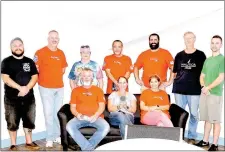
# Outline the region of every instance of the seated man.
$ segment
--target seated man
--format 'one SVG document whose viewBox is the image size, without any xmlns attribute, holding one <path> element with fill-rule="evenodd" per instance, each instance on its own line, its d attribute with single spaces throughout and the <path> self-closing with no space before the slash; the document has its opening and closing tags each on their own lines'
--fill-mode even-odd
<svg viewBox="0 0 225 152">
<path fill-rule="evenodd" d="M 149 81 L 150 85 L 151 88 L 143 91 L 140 97 L 140 101 L 141 117 L 141 123 L 148 125 L 152 125 L 169 127 L 173 127 L 173 125 L 170 119 L 169 111 L 170 104 L 168 96 L 166 92 L 162 90 L 159 89 L 160 81 L 159 77 L 155 75 L 154 75 L 152 76 L 151 76 Z"/>
<path fill-rule="evenodd" d="M 81 150 L 94 150 L 94 149 L 98 144 L 108 133 L 110 129 L 109 125 L 104 119 L 103 113 L 105 109 L 105 100 L 103 91 L 98 87 L 93 85 L 94 86 L 91 85 L 93 80 L 93 73 L 91 69 L 85 68 L 84 68 L 81 73 L 81 78 L 83 82 L 84 82 L 82 86 L 77 87 L 72 91 L 70 105 L 71 103 L 71 112 L 75 117 L 69 121 L 66 127 L 66 128 L 68 132 L 74 140 L 81 148 Z M 83 127 L 87 127 L 88 126 L 95 127 L 97 130 L 92 137 L 88 140 L 83 136 L 79 130 L 79 129 Z"/>
<path fill-rule="evenodd" d="M 112 125 L 119 126 L 120 130 L 120 135 L 121 133 L 122 138 L 124 138 L 125 130 L 125 125 L 132 125 L 134 122 L 134 114 L 136 111 L 136 98 L 133 94 L 126 91 L 128 85 L 128 81 L 124 76 L 120 76 L 118 80 L 118 91 L 116 91 L 112 92 L 108 98 L 108 111 L 110 112 L 109 119 L 109 120 Z"/>
</svg>

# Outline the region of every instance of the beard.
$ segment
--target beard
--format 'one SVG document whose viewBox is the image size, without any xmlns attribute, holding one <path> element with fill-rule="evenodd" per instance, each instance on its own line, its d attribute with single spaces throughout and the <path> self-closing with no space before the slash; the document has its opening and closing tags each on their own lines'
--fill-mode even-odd
<svg viewBox="0 0 225 152">
<path fill-rule="evenodd" d="M 159 43 L 149 43 L 149 47 L 153 50 L 155 50 L 159 48 Z M 153 45 L 154 44 L 156 45 Z"/>
<path fill-rule="evenodd" d="M 12 54 L 17 57 L 19 57 L 23 56 L 24 52 L 23 50 L 19 49 L 17 49 L 17 50 L 16 49 L 14 53 L 12 50 Z M 19 54 L 18 54 L 15 52 L 18 50 L 23 51 Z"/>
<path fill-rule="evenodd" d="M 92 83 L 92 81 L 87 81 L 89 82 L 83 82 L 83 86 L 90 86 Z"/>
</svg>

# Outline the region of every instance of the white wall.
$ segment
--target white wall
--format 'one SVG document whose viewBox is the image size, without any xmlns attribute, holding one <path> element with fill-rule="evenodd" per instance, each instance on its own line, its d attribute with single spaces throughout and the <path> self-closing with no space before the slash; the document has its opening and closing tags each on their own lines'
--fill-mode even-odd
<svg viewBox="0 0 225 152">
<path fill-rule="evenodd" d="M 224 2 L 148 2 L 114 2 L 110 1 L 106 2 L 41 2 L 8 2 L 4 1 L 2 4 L 2 36 L 1 47 L 2 59 L 10 55 L 10 51 L 9 44 L 11 39 L 18 36 L 24 40 L 26 56 L 32 58 L 36 50 L 47 44 L 47 32 L 53 29 L 58 31 L 61 39 L 59 47 L 64 50 L 69 66 L 64 76 L 65 90 L 65 98 L 64 103 L 68 103 L 70 98 L 70 92 L 69 83 L 67 77 L 70 69 L 75 61 L 80 60 L 79 49 L 80 45 L 87 44 L 91 46 L 92 54 L 92 59 L 97 61 L 102 66 L 104 57 L 113 52 L 110 50 L 112 41 L 116 39 L 122 40 L 125 44 L 124 53 L 130 56 L 134 62 L 139 54 L 143 51 L 149 48 L 148 43 L 148 34 L 155 32 L 159 33 L 161 39 L 160 46 L 170 50 L 173 56 L 184 48 L 183 37 L 183 33 L 187 31 L 192 31 L 197 35 L 196 48 L 205 52 L 208 57 L 211 53 L 210 46 L 210 40 L 213 35 L 218 34 L 224 38 Z M 37 103 L 36 126 L 34 133 L 44 131 L 45 129 L 44 119 L 39 92 L 36 85 L 34 89 Z M 4 115 L 3 96 L 3 83 L 1 83 L 1 98 L 2 102 L 1 111 L 1 139 L 9 139 Z M 131 92 L 135 93 L 139 93 L 139 88 L 132 75 L 130 79 Z M 200 121 L 197 131 L 203 134 L 203 123 Z M 222 128 L 220 136 L 224 138 L 224 123 L 222 123 Z M 18 133 L 18 137 L 24 134 L 21 128 Z M 166 92 L 171 93 L 171 86 Z M 105 78 L 105 84 L 107 83 Z"/>
</svg>

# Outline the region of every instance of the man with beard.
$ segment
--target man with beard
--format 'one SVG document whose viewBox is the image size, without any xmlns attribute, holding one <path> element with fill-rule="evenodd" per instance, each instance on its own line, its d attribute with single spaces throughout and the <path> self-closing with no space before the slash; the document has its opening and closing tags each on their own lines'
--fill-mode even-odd
<svg viewBox="0 0 225 152">
<path fill-rule="evenodd" d="M 5 84 L 4 86 L 5 90 L 4 100 L 5 112 L 5 119 L 7 123 L 7 129 L 8 129 L 11 141 L 11 146 L 8 150 L 17 150 L 16 143 L 17 131 L 19 128 L 20 119 L 22 118 L 24 131 L 25 133 L 26 143 L 25 147 L 31 150 L 38 150 L 39 146 L 36 143 L 32 142 L 32 131 L 35 127 L 35 121 L 36 109 L 35 98 L 33 92 L 33 88 L 37 81 L 38 77 L 38 73 L 35 65 L 32 59 L 24 56 L 24 48 L 23 41 L 17 37 L 12 40 L 10 44 L 12 55 L 6 58 L 2 61 L 1 68 L 1 73 L 2 79 Z"/>
<path fill-rule="evenodd" d="M 35 53 L 34 60 L 37 67 L 39 71 L 38 81 L 40 94 L 43 105 L 43 109 L 45 118 L 46 132 L 47 133 L 46 140 L 46 147 L 53 147 L 53 142 L 55 142 L 61 144 L 59 119 L 58 121 L 57 113 L 63 104 L 64 92 L 63 74 L 65 73 L 65 69 L 67 66 L 66 58 L 63 51 L 61 50 L 57 47 L 59 42 L 59 35 L 57 31 L 53 30 L 49 32 L 48 37 L 48 45 L 42 48 Z"/>
<path fill-rule="evenodd" d="M 134 73 L 136 82 L 143 88 L 148 88 L 150 87 L 149 83 L 149 79 L 152 75 L 156 75 L 159 76 L 161 82 L 160 89 L 165 90 L 168 86 L 172 84 L 173 78 L 172 70 L 173 68 L 173 62 L 174 64 L 173 58 L 169 51 L 161 48 L 159 48 L 159 43 L 160 39 L 158 34 L 154 33 L 149 36 L 149 43 L 150 49 L 143 52 L 139 55 L 135 64 L 134 65 Z M 142 81 L 139 77 L 139 70 L 143 67 L 143 70 Z M 167 80 L 167 73 L 168 67 L 170 70 L 170 77 L 168 81 Z"/>
<path fill-rule="evenodd" d="M 74 116 L 74 118 L 70 120 L 67 124 L 66 128 L 68 132 L 74 140 L 81 148 L 81 150 L 94 150 L 95 148 L 102 139 L 108 134 L 110 127 L 106 120 L 104 120 L 104 116 L 103 113 L 105 109 L 105 103 L 106 103 L 102 89 L 96 86 L 92 85 L 92 80 L 93 82 L 94 75 L 92 70 L 88 68 L 84 68 L 81 73 L 81 78 L 83 82 L 82 86 L 77 86 L 79 87 L 74 88 L 71 94 L 70 107 L 71 112 Z M 85 138 L 82 134 L 79 129 L 83 127 L 87 127 L 87 126 L 96 128 L 96 132 L 94 133 L 92 137 L 89 138 L 89 140 Z"/>
<path fill-rule="evenodd" d="M 123 76 L 128 80 L 133 69 L 131 58 L 123 54 L 122 53 L 123 49 L 123 45 L 122 41 L 118 40 L 114 40 L 116 41 L 113 41 L 112 46 L 113 54 L 105 57 L 104 59 L 103 70 L 105 70 L 106 74 L 108 78 L 107 85 L 107 93 L 110 94 L 118 89 L 118 81 L 117 81 L 119 77 Z M 127 86 L 127 90 L 128 92 L 128 88 Z"/>
<path fill-rule="evenodd" d="M 201 86 L 199 80 L 200 74 L 206 57 L 203 51 L 197 50 L 194 46 L 194 42 L 195 44 L 196 37 L 193 32 L 186 32 L 184 35 L 184 40 L 186 47 L 183 51 L 179 52 L 175 57 L 174 67 L 173 72 L 175 76 L 174 79 L 173 88 L 172 92 L 174 93 L 175 99 L 176 104 L 182 108 L 185 109 L 186 105 L 188 105 L 190 114 L 188 134 L 188 142 L 193 144 L 194 142 L 195 144 L 195 140 L 197 137 L 197 131 L 196 133 L 198 122 L 198 117 L 199 101 L 201 90 Z"/>
<path fill-rule="evenodd" d="M 199 143 L 195 144 L 200 147 L 208 147 L 209 145 L 209 138 L 212 126 L 213 124 L 213 142 L 208 151 L 218 151 L 218 145 L 217 145 L 220 134 L 221 127 L 220 123 L 222 122 L 222 109 L 224 100 L 223 99 L 223 95 L 224 73 L 224 55 L 220 54 L 220 50 L 222 46 L 222 38 L 218 35 L 214 35 L 211 40 L 211 44 L 212 56 L 206 59 L 206 61 L 205 61 L 201 72 L 200 81 L 202 88 L 202 92 L 200 96 L 200 103 L 199 107 L 200 111 L 200 119 L 201 121 L 205 121 L 204 131 L 204 135 L 203 140 L 202 139 Z"/>
</svg>

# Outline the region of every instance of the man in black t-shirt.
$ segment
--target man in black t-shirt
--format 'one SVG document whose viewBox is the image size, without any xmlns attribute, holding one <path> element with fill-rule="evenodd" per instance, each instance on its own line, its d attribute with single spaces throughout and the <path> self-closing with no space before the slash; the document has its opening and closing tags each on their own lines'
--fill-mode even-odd
<svg viewBox="0 0 225 152">
<path fill-rule="evenodd" d="M 1 73 L 2 79 L 5 83 L 4 87 L 5 91 L 4 98 L 5 113 L 5 117 L 7 124 L 7 129 L 8 129 L 11 141 L 11 146 L 9 150 L 17 150 L 16 143 L 17 130 L 18 130 L 21 117 L 23 121 L 23 126 L 26 138 L 26 143 L 25 147 L 31 150 L 38 150 L 39 146 L 32 141 L 32 131 L 35 127 L 35 119 L 36 111 L 35 98 L 33 92 L 33 88 L 37 81 L 38 73 L 35 64 L 32 59 L 28 58 L 24 56 L 24 48 L 23 41 L 17 37 L 12 40 L 10 44 L 12 55 L 4 59 L 1 64 Z"/>
<path fill-rule="evenodd" d="M 174 77 L 173 89 L 172 92 L 173 92 L 175 96 L 175 100 L 176 104 L 184 109 L 188 103 L 190 114 L 188 133 L 189 144 L 190 143 L 195 143 L 195 139 L 197 138 L 197 132 L 196 132 L 199 119 L 198 112 L 200 95 L 201 93 L 200 76 L 203 65 L 206 58 L 205 54 L 201 51 L 194 48 L 195 37 L 194 33 L 190 32 L 186 32 L 184 35 L 184 39 L 186 47 L 186 49 L 178 53 L 175 58 L 174 67 L 173 72 L 175 76 Z"/>
</svg>

